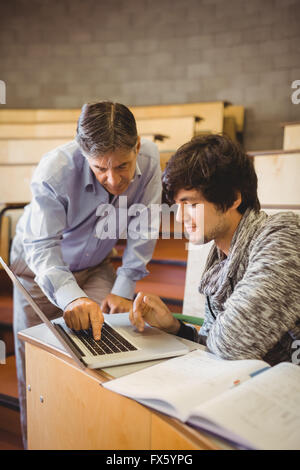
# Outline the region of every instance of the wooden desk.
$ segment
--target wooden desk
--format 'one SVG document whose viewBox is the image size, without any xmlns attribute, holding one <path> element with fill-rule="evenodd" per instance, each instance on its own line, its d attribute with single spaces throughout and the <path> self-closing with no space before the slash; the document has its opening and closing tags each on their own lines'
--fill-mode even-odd
<svg viewBox="0 0 300 470">
<path fill-rule="evenodd" d="M 228 448 L 227 446 L 203 433 L 200 433 L 178 421 L 151 410 L 130 399 L 114 393 L 102 387 L 101 383 L 112 378 L 134 370 L 152 364 L 125 366 L 107 369 L 102 371 L 82 370 L 76 366 L 73 360 L 63 349 L 45 325 L 39 325 L 19 333 L 19 338 L 25 341 L 26 358 L 28 436 L 28 449 L 64 449 L 73 450 L 77 449 L 134 450 L 172 450 L 213 449 Z"/>
<path fill-rule="evenodd" d="M 300 121 L 296 121 L 294 122 L 290 122 L 282 123 L 282 127 L 284 127 L 283 148 L 284 150 L 288 150 L 299 149 L 300 147 Z"/>
</svg>

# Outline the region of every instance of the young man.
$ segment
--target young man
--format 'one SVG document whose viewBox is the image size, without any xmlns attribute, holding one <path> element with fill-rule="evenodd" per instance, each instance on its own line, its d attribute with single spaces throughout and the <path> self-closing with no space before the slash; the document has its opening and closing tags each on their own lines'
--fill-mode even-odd
<svg viewBox="0 0 300 470">
<path fill-rule="evenodd" d="M 154 143 L 138 137 L 134 116 L 126 106 L 117 103 L 101 102 L 83 106 L 78 123 L 76 140 L 53 150 L 43 157 L 35 172 L 31 183 L 32 201 L 26 208 L 19 222 L 11 253 L 11 268 L 49 319 L 56 317 L 62 312 L 67 325 L 77 330 L 92 327 L 94 338 L 100 339 L 103 313 L 125 312 L 129 310 L 132 304 L 136 281 L 147 275 L 146 265 L 151 258 L 156 240 L 128 236 L 121 266 L 116 273 L 110 261 L 112 249 L 134 218 L 124 211 L 119 196 L 126 196 L 126 209 L 137 203 L 147 206 L 161 203 L 161 175 L 158 149 Z M 24 446 L 26 447 L 26 411 L 24 357 L 24 344 L 18 340 L 17 332 L 41 322 L 22 294 L 15 288 L 14 293 L 14 323 L 15 345 Z M 106 233 L 106 226 L 114 227 L 118 219 L 116 234 Z"/>
<path fill-rule="evenodd" d="M 131 321 L 142 332 L 145 322 L 171 333 L 206 344 L 210 351 L 225 359 L 263 359 L 273 365 L 282 361 L 291 361 L 294 339 L 300 339 L 300 219 L 293 212 L 283 212 L 269 217 L 261 210 L 257 194 L 257 180 L 252 159 L 228 138 L 216 134 L 190 141 L 182 146 L 170 160 L 163 176 L 163 185 L 168 199 L 178 204 L 177 219 L 183 221 L 191 243 L 203 243 L 214 240 L 198 290 L 206 296 L 205 321 L 198 335 L 197 331 L 174 318 L 163 302 L 157 296 L 138 293 L 131 312 Z M 200 226 L 197 214 L 197 207 L 200 203 L 204 209 L 204 228 Z"/>
</svg>

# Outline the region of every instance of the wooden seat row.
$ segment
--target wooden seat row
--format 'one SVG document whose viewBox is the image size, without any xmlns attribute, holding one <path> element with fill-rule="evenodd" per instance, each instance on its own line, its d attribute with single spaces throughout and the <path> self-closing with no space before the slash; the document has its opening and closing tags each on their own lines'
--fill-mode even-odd
<svg viewBox="0 0 300 470">
<path fill-rule="evenodd" d="M 222 133 L 226 125 L 225 120 L 233 122 L 238 133 L 243 132 L 244 120 L 244 108 L 240 106 L 225 106 L 224 101 L 205 103 L 191 103 L 176 105 L 165 105 L 130 107 L 137 121 L 139 132 L 153 135 L 162 134 L 168 135 L 169 139 L 178 138 L 178 134 L 182 134 L 182 140 L 179 141 L 180 145 L 197 133 Z M 41 138 L 73 138 L 75 134 L 76 124 L 80 113 L 80 109 L 68 110 L 10 110 L 2 109 L 0 113 L 0 139 Z M 168 143 L 168 149 L 174 150 L 178 147 L 178 140 L 173 143 L 171 139 Z"/>
<path fill-rule="evenodd" d="M 300 173 L 300 148 L 298 152 L 282 151 L 279 153 L 273 152 L 272 154 L 256 153 L 254 156 L 255 166 L 258 177 L 258 195 L 263 204 L 296 204 L 300 203 L 299 196 L 299 187 L 298 176 Z M 4 203 L 8 201 L 16 203 L 22 201 L 27 201 L 31 200 L 30 181 L 33 173 L 36 167 L 36 163 L 31 164 L 20 164 L 16 165 L 10 164 L 0 164 L 1 179 L 0 202 Z M 166 159 L 164 165 L 169 158 L 170 154 L 166 154 Z"/>
<path fill-rule="evenodd" d="M 60 110 L 50 109 L 32 110 L 0 109 L 0 168 L 1 172 L 0 191 L 0 203 L 6 201 L 13 202 L 30 199 L 30 193 L 28 183 L 36 165 L 40 160 L 41 156 L 56 147 L 66 143 L 75 137 L 77 122 L 80 113 L 79 109 L 64 109 Z M 137 122 L 138 132 L 156 141 L 161 155 L 161 168 L 164 169 L 167 161 L 178 147 L 189 140 L 194 136 L 205 133 L 221 133 L 230 121 L 238 131 L 242 133 L 244 110 L 243 106 L 226 106 L 225 102 L 221 102 L 193 103 L 174 105 L 142 106 L 131 108 Z"/>
<path fill-rule="evenodd" d="M 243 132 L 244 124 L 244 107 L 230 104 L 222 101 L 217 102 L 208 102 L 162 105 L 136 106 L 130 107 L 137 120 L 159 118 L 166 118 L 192 116 L 197 116 L 202 117 L 204 128 L 217 133 L 223 130 L 223 119 L 230 117 L 235 119 L 238 132 Z M 10 109 L 2 108 L 0 111 L 0 124 L 13 124 L 20 123 L 24 124 L 41 123 L 64 123 L 77 122 L 80 113 L 80 109 Z"/>
</svg>

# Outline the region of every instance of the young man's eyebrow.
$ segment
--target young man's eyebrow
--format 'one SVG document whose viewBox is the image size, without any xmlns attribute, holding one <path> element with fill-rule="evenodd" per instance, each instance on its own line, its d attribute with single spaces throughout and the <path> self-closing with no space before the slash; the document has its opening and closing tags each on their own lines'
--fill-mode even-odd
<svg viewBox="0 0 300 470">
<path fill-rule="evenodd" d="M 178 199 L 179 202 L 194 201 L 198 201 L 198 197 L 183 197 Z M 200 205 L 200 202 L 199 203 Z"/>
</svg>

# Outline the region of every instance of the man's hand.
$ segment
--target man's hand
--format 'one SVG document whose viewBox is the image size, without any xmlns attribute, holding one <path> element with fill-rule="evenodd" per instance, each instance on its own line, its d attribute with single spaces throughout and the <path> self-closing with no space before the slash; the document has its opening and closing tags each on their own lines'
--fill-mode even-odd
<svg viewBox="0 0 300 470">
<path fill-rule="evenodd" d="M 130 311 L 132 307 L 133 301 L 116 295 L 111 293 L 106 296 L 101 305 L 101 309 L 103 313 L 111 313 L 109 314 L 118 313 L 128 312 Z"/>
<path fill-rule="evenodd" d="M 144 330 L 145 322 L 152 326 L 159 328 L 169 333 L 176 334 L 180 327 L 179 320 L 175 319 L 167 307 L 157 295 L 147 295 L 140 291 L 135 300 L 129 317 L 132 324 L 141 332 Z"/>
<path fill-rule="evenodd" d="M 64 311 L 63 317 L 67 326 L 75 330 L 88 329 L 92 327 L 93 336 L 95 340 L 100 340 L 101 336 L 101 330 L 104 319 L 99 304 L 88 298 L 83 297 L 75 300 L 69 304 L 67 306 Z"/>
</svg>

